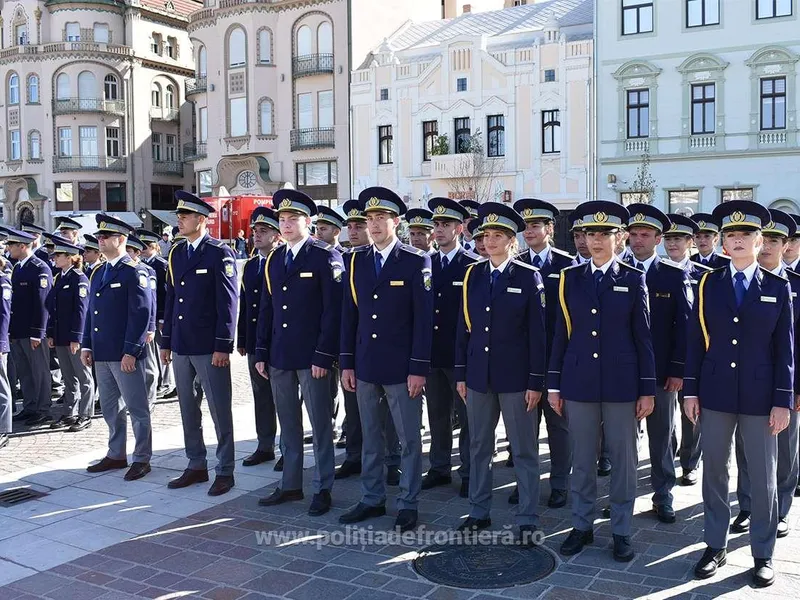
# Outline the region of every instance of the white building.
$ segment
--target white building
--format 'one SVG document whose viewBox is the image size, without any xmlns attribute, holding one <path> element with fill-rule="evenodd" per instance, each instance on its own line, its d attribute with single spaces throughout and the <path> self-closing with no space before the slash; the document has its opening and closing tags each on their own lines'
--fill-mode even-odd
<svg viewBox="0 0 800 600">
<path fill-rule="evenodd" d="M 798 145 L 798 60 L 800 56 L 800 24 L 797 0 L 603 0 L 598 2 L 597 33 L 598 197 L 627 203 L 638 199 L 633 182 L 644 152 L 650 155 L 650 171 L 655 182 L 654 204 L 666 211 L 709 212 L 721 201 L 752 198 L 768 206 L 800 210 L 800 149 Z"/>
</svg>

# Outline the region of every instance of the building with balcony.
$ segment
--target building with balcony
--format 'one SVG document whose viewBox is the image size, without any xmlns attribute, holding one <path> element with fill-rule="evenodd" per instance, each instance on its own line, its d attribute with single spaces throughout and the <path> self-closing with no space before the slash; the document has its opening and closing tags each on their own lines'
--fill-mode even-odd
<svg viewBox="0 0 800 600">
<path fill-rule="evenodd" d="M 734 3 L 720 0 L 618 0 L 598 3 L 597 32 L 598 197 L 629 203 L 647 198 L 663 210 L 682 213 L 710 212 L 718 203 L 735 199 L 753 199 L 765 205 L 800 210 L 800 147 L 798 143 L 798 62 L 800 55 L 798 0 L 742 0 Z M 636 183 L 636 174 L 645 153 L 649 156 L 649 170 L 656 186 L 649 198 Z"/>
<path fill-rule="evenodd" d="M 592 5 L 592 1 L 552 0 L 513 6 L 497 11 L 469 12 L 453 19 L 405 24 L 371 52 L 352 76 L 353 148 L 353 194 L 372 184 L 393 188 L 413 206 L 434 196 L 510 201 L 533 195 L 566 209 L 586 199 L 593 177 L 591 173 Z"/>
<path fill-rule="evenodd" d="M 54 215 L 71 212 L 88 213 L 102 210 L 144 215 L 147 226 L 157 226 L 145 210 L 156 208 L 174 208 L 173 191 L 192 187 L 192 167 L 184 168 L 183 144 L 192 140 L 192 113 L 185 101 L 186 77 L 194 74 L 193 54 L 186 30 L 189 14 L 203 4 L 192 0 L 23 0 L 2 2 L 0 16 L 0 96 L 4 118 L 0 123 L 0 192 L 3 220 L 13 225 L 26 218 L 51 228 Z"/>
</svg>

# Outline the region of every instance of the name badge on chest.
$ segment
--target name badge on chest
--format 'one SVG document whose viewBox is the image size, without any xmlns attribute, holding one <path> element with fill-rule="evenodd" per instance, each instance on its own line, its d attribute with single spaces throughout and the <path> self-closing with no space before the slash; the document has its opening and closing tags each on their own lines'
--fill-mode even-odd
<svg viewBox="0 0 800 600">
<path fill-rule="evenodd" d="M 400 287 L 404 286 L 405 281 L 401 280 L 394 280 L 390 281 L 390 286 L 393 287 Z"/>
<path fill-rule="evenodd" d="M 458 280 L 460 281 L 453 281 L 452 284 L 454 286 L 459 286 L 463 287 L 463 280 Z"/>
<path fill-rule="evenodd" d="M 198 269 L 194 272 L 197 274 L 206 274 L 208 273 L 208 269 Z"/>
<path fill-rule="evenodd" d="M 560 279 L 560 273 L 552 273 L 548 275 L 548 278 L 551 278 Z"/>
<path fill-rule="evenodd" d="M 522 288 L 508 287 L 507 290 L 508 293 L 512 293 L 521 294 L 522 292 Z"/>
<path fill-rule="evenodd" d="M 300 275 L 301 278 L 312 278 L 313 276 L 313 272 L 301 272 Z"/>
<path fill-rule="evenodd" d="M 776 297 L 768 296 L 761 296 L 760 298 L 761 302 L 772 303 L 777 303 L 777 299 Z"/>
<path fill-rule="evenodd" d="M 628 292 L 629 290 L 630 289 L 626 286 L 614 286 L 613 289 L 614 292 Z"/>
<path fill-rule="evenodd" d="M 112 288 L 118 288 L 122 286 L 122 284 L 118 282 L 116 283 L 111 283 L 109 287 Z"/>
</svg>

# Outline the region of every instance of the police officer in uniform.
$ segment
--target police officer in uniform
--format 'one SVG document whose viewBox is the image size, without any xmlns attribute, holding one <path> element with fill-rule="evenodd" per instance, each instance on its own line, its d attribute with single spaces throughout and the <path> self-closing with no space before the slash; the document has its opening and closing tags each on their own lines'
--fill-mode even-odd
<svg viewBox="0 0 800 600">
<path fill-rule="evenodd" d="M 344 270 L 340 253 L 329 244 L 311 237 L 308 229 L 318 208 L 310 197 L 296 190 L 280 189 L 273 196 L 282 237 L 287 242 L 268 257 L 265 264 L 266 292 L 261 298 L 256 347 L 256 370 L 270 380 L 282 431 L 281 444 L 285 461 L 282 482 L 271 495 L 258 501 L 260 505 L 270 506 L 303 498 L 302 482 L 303 456 L 302 404 L 298 391 L 300 387 L 312 427 L 315 468 L 313 484 L 314 494 L 309 510 L 311 517 L 327 513 L 331 506 L 331 490 L 334 478 L 334 453 L 331 422 L 330 377 L 338 346 L 341 321 L 342 283 Z"/>
<path fill-rule="evenodd" d="M 34 254 L 41 260 L 50 266 L 49 254 L 43 245 L 41 234 L 46 233 L 46 229 L 31 222 L 22 222 L 20 228 L 22 232 L 30 234 L 33 238 L 31 245 Z"/>
<path fill-rule="evenodd" d="M 591 253 L 588 248 L 586 233 L 582 226 L 582 219 L 573 212 L 571 215 L 572 224 L 570 229 L 577 254 L 575 259 L 578 264 L 583 264 L 591 260 Z"/>
<path fill-rule="evenodd" d="M 159 371 L 159 351 L 155 342 L 155 335 L 158 328 L 157 317 L 158 294 L 157 289 L 158 284 L 156 272 L 152 267 L 140 260 L 141 254 L 144 249 L 145 245 L 138 237 L 132 234 L 126 239 L 126 250 L 136 266 L 140 266 L 147 272 L 151 295 L 151 311 L 147 335 L 145 341 L 145 355 L 143 361 L 149 405 L 152 413 L 156 402 Z"/>
<path fill-rule="evenodd" d="M 400 490 L 395 527 L 405 532 L 416 526 L 418 515 L 418 496 L 421 484 L 422 456 L 420 411 L 421 395 L 429 370 L 433 324 L 433 301 L 430 257 L 423 252 L 399 242 L 395 231 L 406 208 L 397 194 L 385 188 L 371 187 L 362 191 L 359 197 L 373 241 L 372 246 L 354 250 L 348 257 L 348 283 L 343 303 L 340 359 L 343 386 L 357 395 L 363 435 L 362 468 L 362 499 L 354 508 L 340 517 L 340 523 L 349 524 L 385 514 L 385 489 L 383 480 L 384 446 L 381 423 L 381 393 L 385 393 L 402 448 Z"/>
<path fill-rule="evenodd" d="M 483 241 L 484 234 L 481 228 L 479 220 L 472 218 L 467 226 L 465 223 L 465 229 L 469 231 L 469 233 L 472 237 L 472 241 L 474 244 L 474 248 L 473 253 L 477 255 L 481 258 L 488 258 Z M 468 251 L 465 247 L 465 251 Z"/>
<path fill-rule="evenodd" d="M 455 200 L 438 197 L 429 201 L 435 238 L 439 249 L 431 258 L 432 266 L 434 301 L 433 337 L 431 357 L 431 370 L 426 381 L 428 416 L 430 427 L 430 468 L 422 481 L 422 490 L 451 484 L 453 435 L 451 425 L 451 414 L 454 408 L 458 416 L 460 427 L 458 444 L 460 463 L 458 471 L 461 481 L 459 496 L 469 497 L 470 467 L 470 434 L 466 405 L 457 394 L 455 387 L 455 340 L 459 309 L 462 299 L 463 278 L 468 266 L 480 260 L 479 256 L 463 249 L 459 243 L 459 238 L 463 232 L 463 221 L 468 218 L 469 212 Z M 407 218 L 411 224 L 414 218 L 410 209 L 407 213 Z"/>
<path fill-rule="evenodd" d="M 175 193 L 179 230 L 185 241 L 173 246 L 169 256 L 161 356 L 163 363 L 173 362 L 184 433 L 184 440 L 189 464 L 183 475 L 169 482 L 168 487 L 174 489 L 208 481 L 206 450 L 202 432 L 201 397 L 195 389 L 195 380 L 199 379 L 204 394 L 207 398 L 217 437 L 217 455 L 216 478 L 207 493 L 212 496 L 221 495 L 231 490 L 234 484 L 235 455 L 232 410 L 232 390 L 230 355 L 233 350 L 238 298 L 236 262 L 232 249 L 207 233 L 207 218 L 215 209 L 193 194 L 180 190 Z"/>
<path fill-rule="evenodd" d="M 408 210 L 405 216 L 409 232 L 409 244 L 414 247 L 433 256 L 434 250 L 433 244 L 434 236 L 434 223 L 432 219 L 433 215 L 429 210 L 422 208 L 414 208 Z"/>
<path fill-rule="evenodd" d="M 88 367 L 94 365 L 103 416 L 109 428 L 108 454 L 101 461 L 87 468 L 87 472 L 94 473 L 127 468 L 127 413 L 131 418 L 135 442 L 133 462 L 124 477 L 126 481 L 140 479 L 150 472 L 150 461 L 152 453 L 152 427 L 143 365 L 145 339 L 149 324 L 152 299 L 148 273 L 136 265 L 125 250 L 126 238 L 133 233 L 133 228 L 125 222 L 101 213 L 96 215 L 98 230 L 95 234 L 101 250 L 107 259 L 103 266 L 92 273 L 89 290 L 89 301 L 83 334 L 81 356 L 83 364 Z"/>
<path fill-rule="evenodd" d="M 256 335 L 260 303 L 261 299 L 266 292 L 264 272 L 266 260 L 275 249 L 280 238 L 280 229 L 275 212 L 270 208 L 259 206 L 252 212 L 250 224 L 256 252 L 244 265 L 239 300 L 240 309 L 237 330 L 237 348 L 240 355 L 247 356 L 249 372 L 254 399 L 255 421 L 258 445 L 255 451 L 243 460 L 243 466 L 254 466 L 275 459 L 275 441 L 277 429 L 277 419 L 271 384 L 256 369 Z"/>
<path fill-rule="evenodd" d="M 694 242 L 699 252 L 692 257 L 692 261 L 697 262 L 702 265 L 714 269 L 724 266 L 729 262 L 730 258 L 716 252 L 716 249 L 719 243 L 720 231 L 719 226 L 715 221 L 713 215 L 708 213 L 695 213 L 691 218 L 697 223 L 699 229 L 694 238 Z"/>
<path fill-rule="evenodd" d="M 104 257 L 100 252 L 97 239 L 93 235 L 87 234 L 83 234 L 84 242 L 83 246 L 84 250 L 84 264 L 83 268 L 86 275 L 90 277 L 94 269 L 102 263 Z"/>
<path fill-rule="evenodd" d="M 9 443 L 8 434 L 12 432 L 13 399 L 12 391 L 8 375 L 7 363 L 10 349 L 9 338 L 9 326 L 11 313 L 12 291 L 12 284 L 10 276 L 6 271 L 6 259 L 0 257 L 0 305 L 0 450 Z"/>
<path fill-rule="evenodd" d="M 800 215 L 791 214 L 791 217 L 797 226 L 797 230 L 795 234 L 789 238 L 789 240 L 785 247 L 784 252 L 783 261 L 787 269 L 796 272 L 800 272 L 799 266 L 800 264 Z"/>
<path fill-rule="evenodd" d="M 710 577 L 725 563 L 730 517 L 728 492 L 731 443 L 737 430 L 741 430 L 741 439 L 751 481 L 751 502 L 750 547 L 754 559 L 753 582 L 757 587 L 767 587 L 775 581 L 772 560 L 779 518 L 776 477 L 778 448 L 777 435 L 789 425 L 794 401 L 793 361 L 794 339 L 791 292 L 788 280 L 759 267 L 756 259 L 763 242 L 761 228 L 771 221 L 769 211 L 760 204 L 749 201 L 732 201 L 717 206 L 712 214 L 723 233 L 723 247 L 731 259 L 728 265 L 704 274 L 700 281 L 697 299 L 690 324 L 685 377 L 685 410 L 692 421 L 700 420 L 704 467 L 703 487 L 705 553 L 695 567 L 695 575 L 701 579 Z"/>
<path fill-rule="evenodd" d="M 471 252 L 476 253 L 476 245 L 472 238 L 472 231 L 469 226 L 472 221 L 475 220 L 480 224 L 477 220 L 480 204 L 473 200 L 461 200 L 460 203 L 469 213 L 469 218 L 464 222 L 463 245 L 464 249 Z"/>
<path fill-rule="evenodd" d="M 618 259 L 614 251 L 622 237 L 622 228 L 630 216 L 626 208 L 614 202 L 592 201 L 579 205 L 576 210 L 586 231 L 592 259 L 589 263 L 564 269 L 559 284 L 559 311 L 548 373 L 549 403 L 556 412 L 567 416 L 573 447 L 572 500 L 573 506 L 573 529 L 559 550 L 565 555 L 576 554 L 593 541 L 593 525 L 596 501 L 598 444 L 601 425 L 614 467 L 611 474 L 610 499 L 614 559 L 623 562 L 633 560 L 634 552 L 630 539 L 637 478 L 637 422 L 653 412 L 655 389 L 655 368 L 645 274 Z"/>
<path fill-rule="evenodd" d="M 80 236 L 79 232 L 82 228 L 81 224 L 76 220 L 66 216 L 56 218 L 57 228 L 57 234 L 64 239 L 74 245 L 78 245 Z"/>
</svg>

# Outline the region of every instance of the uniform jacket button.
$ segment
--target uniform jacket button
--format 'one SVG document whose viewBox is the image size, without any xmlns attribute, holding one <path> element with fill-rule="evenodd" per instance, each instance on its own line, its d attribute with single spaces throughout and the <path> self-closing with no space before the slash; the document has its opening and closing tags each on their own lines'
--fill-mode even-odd
<svg viewBox="0 0 800 600">
<path fill-rule="evenodd" d="M 736 368 L 736 363 L 734 362 L 731 363 L 731 368 Z"/>
<path fill-rule="evenodd" d="M 378 337 L 376 333 L 373 333 L 372 336 L 373 339 L 376 339 Z"/>
<path fill-rule="evenodd" d="M 593 358 L 597 359 L 599 356 L 599 354 L 598 353 L 594 353 L 593 356 Z"/>
</svg>

